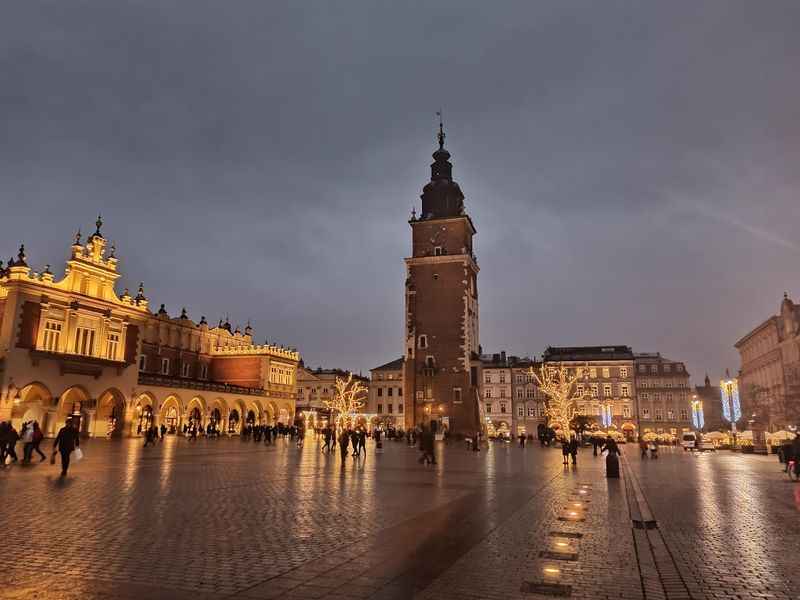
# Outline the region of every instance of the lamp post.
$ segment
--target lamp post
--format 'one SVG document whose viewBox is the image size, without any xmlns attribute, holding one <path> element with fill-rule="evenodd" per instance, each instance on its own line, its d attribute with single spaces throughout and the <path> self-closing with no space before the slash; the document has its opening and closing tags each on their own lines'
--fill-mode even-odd
<svg viewBox="0 0 800 600">
<path fill-rule="evenodd" d="M 731 378 L 728 370 L 726 368 L 725 379 L 720 381 L 720 386 L 722 401 L 722 408 L 723 416 L 731 425 L 731 433 L 734 449 L 736 446 L 736 442 L 737 428 L 736 423 L 741 417 L 741 408 L 739 399 L 738 382 L 735 378 Z"/>
</svg>

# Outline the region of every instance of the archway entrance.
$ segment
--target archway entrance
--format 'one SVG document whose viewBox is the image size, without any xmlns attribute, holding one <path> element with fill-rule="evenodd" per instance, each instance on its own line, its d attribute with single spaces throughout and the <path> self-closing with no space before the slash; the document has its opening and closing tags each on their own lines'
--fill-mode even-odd
<svg viewBox="0 0 800 600">
<path fill-rule="evenodd" d="M 230 411 L 228 422 L 228 433 L 233 434 L 238 432 L 239 428 L 239 424 L 240 418 L 239 413 L 235 408 Z"/>
<path fill-rule="evenodd" d="M 218 408 L 214 408 L 211 413 L 210 418 L 210 424 L 213 431 L 217 431 L 219 428 L 222 420 L 220 411 Z"/>
<path fill-rule="evenodd" d="M 200 409 L 198 407 L 194 407 L 191 411 L 189 415 L 189 423 L 190 427 L 197 427 L 198 429 L 202 429 L 202 417 Z"/>
<path fill-rule="evenodd" d="M 171 406 L 167 409 L 164 420 L 164 423 L 167 428 L 167 432 L 170 434 L 176 434 L 178 427 L 178 421 L 179 417 L 177 408 L 175 406 Z"/>
<path fill-rule="evenodd" d="M 73 387 L 66 390 L 62 395 L 59 404 L 56 426 L 56 431 L 68 418 L 72 418 L 73 426 L 84 435 L 88 433 L 87 428 L 89 425 L 85 409 L 85 404 L 89 397 L 81 387 Z"/>
<path fill-rule="evenodd" d="M 11 414 L 12 423 L 17 430 L 21 432 L 21 424 L 30 421 L 37 421 L 43 431 L 52 433 L 57 423 L 48 424 L 48 407 L 52 406 L 52 397 L 48 389 L 39 383 L 34 383 L 26 386 L 17 392 L 17 397 L 14 401 Z"/>
<path fill-rule="evenodd" d="M 256 416 L 254 411 L 253 410 L 249 410 L 247 414 L 246 420 L 246 424 L 249 426 L 253 426 L 255 424 L 256 420 Z"/>
<path fill-rule="evenodd" d="M 153 423 L 153 407 L 149 404 L 142 407 L 140 411 L 136 430 L 138 435 L 144 435 Z"/>
<path fill-rule="evenodd" d="M 121 393 L 116 390 L 108 390 L 101 395 L 97 404 L 96 423 L 93 429 L 95 435 L 102 435 L 109 438 L 116 438 L 121 437 L 124 423 L 124 400 Z"/>
</svg>

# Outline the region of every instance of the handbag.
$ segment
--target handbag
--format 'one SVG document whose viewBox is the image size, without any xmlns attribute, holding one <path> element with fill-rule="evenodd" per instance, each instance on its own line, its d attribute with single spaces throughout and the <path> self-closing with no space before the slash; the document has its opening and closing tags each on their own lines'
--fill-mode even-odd
<svg viewBox="0 0 800 600">
<path fill-rule="evenodd" d="M 72 455 L 72 459 L 77 462 L 78 461 L 82 460 L 83 456 L 82 450 L 78 447 L 73 450 Z"/>
</svg>

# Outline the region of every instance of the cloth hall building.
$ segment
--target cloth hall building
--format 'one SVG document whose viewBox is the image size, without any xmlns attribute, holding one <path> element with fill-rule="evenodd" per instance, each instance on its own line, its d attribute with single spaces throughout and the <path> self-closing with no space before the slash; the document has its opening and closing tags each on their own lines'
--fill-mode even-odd
<svg viewBox="0 0 800 600">
<path fill-rule="evenodd" d="M 37 419 L 46 435 L 53 436 L 68 417 L 78 418 L 83 436 L 137 436 L 153 424 L 165 424 L 170 432 L 179 432 L 187 424 L 210 425 L 223 432 L 238 433 L 244 424 L 289 423 L 295 418 L 296 370 L 300 357 L 296 351 L 277 346 L 253 344 L 252 328 L 233 329 L 228 322 L 211 327 L 204 317 L 194 323 L 183 310 L 179 317 L 171 317 L 163 307 L 152 313 L 142 285 L 134 297 L 126 290 L 118 296 L 114 287 L 120 276 L 114 245 L 108 247 L 98 218 L 96 231 L 82 245 L 79 233 L 71 246 L 64 277 L 57 281 L 49 266 L 39 274 L 29 267 L 24 247 L 5 266 L 0 262 L 0 421 L 11 421 L 18 430 L 22 422 Z"/>
</svg>

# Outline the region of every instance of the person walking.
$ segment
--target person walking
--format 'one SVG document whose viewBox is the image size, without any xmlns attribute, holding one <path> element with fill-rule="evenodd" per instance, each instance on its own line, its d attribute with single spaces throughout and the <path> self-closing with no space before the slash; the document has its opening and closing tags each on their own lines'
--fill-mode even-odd
<svg viewBox="0 0 800 600">
<path fill-rule="evenodd" d="M 0 467 L 5 466 L 5 459 L 7 455 L 7 439 L 9 424 L 4 421 L 0 421 Z"/>
<path fill-rule="evenodd" d="M 33 447 L 33 431 L 31 422 L 24 422 L 22 428 L 20 436 L 23 446 L 23 464 L 29 464 Z"/>
<path fill-rule="evenodd" d="M 46 455 L 40 450 L 40 445 L 44 437 L 43 433 L 37 421 L 33 421 L 32 428 L 33 432 L 32 439 L 32 450 L 30 453 L 31 456 L 34 451 L 40 456 L 40 463 L 46 459 Z M 30 455 L 29 458 L 30 461 Z"/>
<path fill-rule="evenodd" d="M 327 425 L 323 430 L 323 435 L 324 443 L 322 447 L 322 452 L 329 452 L 331 444 L 331 428 Z"/>
<path fill-rule="evenodd" d="M 73 451 L 79 447 L 79 435 L 73 424 L 73 420 L 70 416 L 66 421 L 65 425 L 60 429 L 55 439 L 53 446 L 53 452 L 50 463 L 54 463 L 56 450 L 61 454 L 61 478 L 66 477 L 70 463 L 70 456 Z"/>
<path fill-rule="evenodd" d="M 6 457 L 10 457 L 12 462 L 18 462 L 18 457 L 15 450 L 17 442 L 19 439 L 19 435 L 11 422 L 8 422 L 4 437 L 5 445 L 5 454 L 4 454 L 2 463 L 4 466 Z"/>
<path fill-rule="evenodd" d="M 520 433 L 518 437 L 519 441 L 519 444 L 520 448 L 524 449 L 525 447 L 525 443 L 526 439 L 524 433 Z"/>
<path fill-rule="evenodd" d="M 591 441 L 593 449 L 593 456 L 597 457 L 598 453 L 598 448 L 600 445 L 599 439 L 596 435 L 592 435 Z"/>
<path fill-rule="evenodd" d="M 570 440 L 564 436 L 562 439 L 562 451 L 563 465 L 568 466 L 570 451 L 571 453 L 571 447 Z"/>
<path fill-rule="evenodd" d="M 572 436 L 569 445 L 569 450 L 571 458 L 572 464 L 574 466 L 576 466 L 577 456 L 579 447 L 579 443 L 576 436 Z"/>
<path fill-rule="evenodd" d="M 143 447 L 145 448 L 149 445 L 155 445 L 155 439 L 157 436 L 157 431 L 156 426 L 152 425 L 148 427 L 145 433 L 145 442 Z"/>
<path fill-rule="evenodd" d="M 419 460 L 420 463 L 431 464 L 436 464 L 434 453 L 434 434 L 432 429 L 424 425 L 420 434 L 420 444 L 421 456 Z"/>
<path fill-rule="evenodd" d="M 640 437 L 639 440 L 640 458 L 643 459 L 647 458 L 648 450 L 648 445 L 646 441 L 645 441 L 643 437 Z"/>
<path fill-rule="evenodd" d="M 357 438 L 358 442 L 358 446 L 357 451 L 360 458 L 363 451 L 364 457 L 366 457 L 366 440 L 367 434 L 364 428 L 359 429 Z"/>
<path fill-rule="evenodd" d="M 606 478 L 619 478 L 619 457 L 620 451 L 618 446 L 611 436 L 608 436 L 600 453 L 608 451 L 606 458 Z"/>
<path fill-rule="evenodd" d="M 160 438 L 162 442 L 167 432 L 167 428 L 166 425 L 162 423 L 160 427 Z"/>
<path fill-rule="evenodd" d="M 350 441 L 350 431 L 343 428 L 339 436 L 339 446 L 340 446 L 342 465 L 345 461 L 348 453 L 348 445 Z"/>
</svg>

